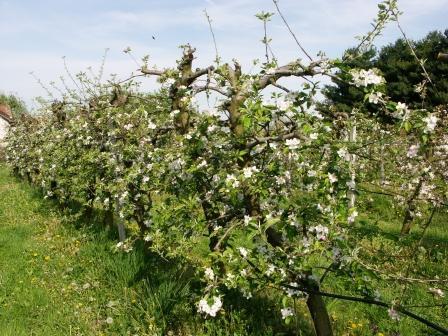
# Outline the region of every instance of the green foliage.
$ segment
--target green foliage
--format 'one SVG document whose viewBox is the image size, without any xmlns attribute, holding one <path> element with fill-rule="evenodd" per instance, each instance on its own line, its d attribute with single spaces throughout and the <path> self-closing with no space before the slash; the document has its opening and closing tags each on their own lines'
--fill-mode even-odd
<svg viewBox="0 0 448 336">
<path fill-rule="evenodd" d="M 28 111 L 25 102 L 15 95 L 11 94 L 8 95 L 4 93 L 0 93 L 0 104 L 6 104 L 11 108 L 12 114 L 14 119 L 18 118 L 23 115 L 28 114 Z"/>
</svg>

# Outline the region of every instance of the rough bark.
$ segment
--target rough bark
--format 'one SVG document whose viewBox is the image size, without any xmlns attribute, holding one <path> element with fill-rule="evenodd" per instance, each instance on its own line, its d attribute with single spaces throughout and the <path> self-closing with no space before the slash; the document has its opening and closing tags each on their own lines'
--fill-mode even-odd
<svg viewBox="0 0 448 336">
<path fill-rule="evenodd" d="M 421 189 L 423 185 L 424 178 L 422 177 L 421 177 L 411 197 L 408 199 L 404 217 L 401 230 L 401 235 L 405 235 L 409 234 L 414 216 L 415 206 L 415 200 L 418 196 L 420 193 Z"/>
<path fill-rule="evenodd" d="M 309 294 L 307 301 L 307 305 L 310 312 L 312 318 L 316 336 L 332 336 L 333 334 L 330 320 L 326 306 L 322 296 L 315 294 Z"/>
</svg>

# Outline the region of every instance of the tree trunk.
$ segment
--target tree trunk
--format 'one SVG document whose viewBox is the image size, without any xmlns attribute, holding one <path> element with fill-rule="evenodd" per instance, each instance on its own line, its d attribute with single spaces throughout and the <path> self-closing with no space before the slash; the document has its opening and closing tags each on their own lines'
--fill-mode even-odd
<svg viewBox="0 0 448 336">
<path fill-rule="evenodd" d="M 116 223 L 118 231 L 120 243 L 126 240 L 126 236 L 125 227 L 123 221 L 124 220 L 120 217 L 120 213 L 121 209 L 118 199 L 116 202 Z"/>
<path fill-rule="evenodd" d="M 355 163 L 356 165 L 356 155 L 354 154 L 350 154 L 350 159 L 349 166 L 351 177 L 351 181 L 353 185 L 354 185 L 356 178 Z M 347 194 L 348 200 L 348 208 L 350 209 L 355 207 L 356 203 L 356 192 L 355 187 L 350 187 Z M 356 142 L 356 135 L 357 131 L 355 125 L 353 125 L 350 130 L 348 140 L 352 143 Z"/>
<path fill-rule="evenodd" d="M 401 230 L 401 235 L 405 235 L 409 234 L 414 216 L 415 206 L 415 200 L 418 196 L 420 193 L 424 180 L 423 175 L 419 180 L 419 181 L 413 194 L 409 199 L 407 203 L 407 208 L 406 208 L 404 217 Z"/>
<path fill-rule="evenodd" d="M 103 223 L 103 225 L 107 226 L 108 228 L 112 228 L 113 226 L 113 220 L 114 222 L 113 216 L 113 212 L 111 208 L 109 206 L 109 209 L 104 212 Z"/>
<path fill-rule="evenodd" d="M 326 307 L 325 303 L 322 296 L 314 294 L 309 294 L 307 301 L 307 305 L 312 318 L 316 336 L 332 336 L 333 334 L 329 316 Z"/>
</svg>

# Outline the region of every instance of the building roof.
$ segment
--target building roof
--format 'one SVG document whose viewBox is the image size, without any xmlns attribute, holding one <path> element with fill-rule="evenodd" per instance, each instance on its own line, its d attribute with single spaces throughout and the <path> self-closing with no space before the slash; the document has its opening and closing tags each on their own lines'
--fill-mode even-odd
<svg viewBox="0 0 448 336">
<path fill-rule="evenodd" d="M 12 121 L 12 115 L 11 110 L 9 106 L 5 104 L 0 104 L 0 117 L 9 123 L 13 122 Z"/>
</svg>

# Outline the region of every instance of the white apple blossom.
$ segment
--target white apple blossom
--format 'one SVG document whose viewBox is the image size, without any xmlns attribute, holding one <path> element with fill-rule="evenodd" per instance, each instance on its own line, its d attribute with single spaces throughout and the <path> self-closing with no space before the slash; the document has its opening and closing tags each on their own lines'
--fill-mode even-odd
<svg viewBox="0 0 448 336">
<path fill-rule="evenodd" d="M 348 217 L 348 223 L 353 223 L 358 215 L 358 213 L 355 209 Z"/>
<path fill-rule="evenodd" d="M 394 117 L 404 120 L 407 120 L 409 116 L 409 110 L 406 104 L 404 103 L 398 102 L 396 106 L 396 112 L 392 115 L 394 115 Z"/>
<path fill-rule="evenodd" d="M 226 178 L 226 183 L 231 185 L 233 188 L 237 188 L 240 184 L 240 183 L 237 179 L 233 174 L 228 174 Z"/>
<path fill-rule="evenodd" d="M 399 321 L 400 319 L 400 317 L 397 311 L 392 307 L 389 310 L 388 308 L 388 313 L 389 317 L 393 320 Z"/>
<path fill-rule="evenodd" d="M 207 162 L 205 159 L 201 161 L 197 166 L 199 168 L 205 167 L 207 166 Z"/>
<path fill-rule="evenodd" d="M 285 141 L 286 145 L 289 149 L 289 150 L 293 150 L 298 148 L 300 143 L 300 140 L 297 138 L 291 138 L 293 139 L 288 139 Z"/>
<path fill-rule="evenodd" d="M 293 104 L 289 101 L 281 100 L 279 101 L 277 101 L 276 105 L 279 110 L 282 111 L 287 111 L 292 105 Z"/>
<path fill-rule="evenodd" d="M 169 86 L 173 85 L 175 83 L 175 79 L 171 78 L 167 78 L 164 83 L 165 84 Z"/>
<path fill-rule="evenodd" d="M 284 177 L 280 176 L 277 176 L 275 177 L 277 185 L 280 186 L 286 184 L 286 179 Z"/>
<path fill-rule="evenodd" d="M 174 118 L 179 112 L 180 114 L 180 110 L 172 110 L 169 115 L 170 115 L 171 118 Z"/>
<path fill-rule="evenodd" d="M 314 117 L 320 120 L 322 120 L 324 118 L 320 112 L 315 109 L 309 109 L 305 111 L 306 114 L 310 116 Z"/>
<path fill-rule="evenodd" d="M 328 177 L 331 184 L 332 184 L 338 181 L 338 179 L 336 175 L 331 173 L 328 173 Z"/>
<path fill-rule="evenodd" d="M 286 308 L 282 308 L 281 311 L 282 319 L 286 319 L 286 318 L 294 315 L 294 312 L 292 308 L 288 307 Z"/>
<path fill-rule="evenodd" d="M 371 92 L 368 97 L 369 104 L 370 103 L 377 104 L 381 101 L 382 95 L 382 93 L 380 92 Z"/>
<path fill-rule="evenodd" d="M 422 120 L 426 123 L 425 132 L 429 133 L 433 132 L 437 124 L 438 120 L 438 118 L 433 114 L 429 114 L 428 117 L 427 117 Z"/>
<path fill-rule="evenodd" d="M 315 177 L 317 174 L 318 173 L 314 170 L 309 170 L 308 169 L 307 176 L 311 177 Z"/>
<path fill-rule="evenodd" d="M 213 303 L 212 305 L 209 305 L 208 301 L 205 297 L 199 301 L 198 308 L 198 312 L 203 313 L 204 313 L 213 317 L 215 317 L 217 313 L 222 307 L 222 302 L 220 297 L 216 296 L 212 297 Z"/>
<path fill-rule="evenodd" d="M 247 167 L 243 168 L 243 174 L 245 178 L 249 178 L 252 177 L 253 174 L 259 172 L 258 168 L 255 166 L 250 166 L 252 167 Z"/>
<path fill-rule="evenodd" d="M 205 274 L 206 279 L 213 281 L 215 276 L 214 273 L 213 269 L 209 268 L 206 268 L 204 272 Z"/>
<path fill-rule="evenodd" d="M 337 152 L 337 153 L 340 158 L 345 160 L 348 161 L 350 160 L 350 155 L 346 147 L 344 147 L 340 148 Z"/>
<path fill-rule="evenodd" d="M 275 271 L 276 270 L 276 266 L 272 264 L 270 264 L 269 263 L 268 268 L 265 272 L 266 275 L 268 276 L 272 275 Z"/>
<path fill-rule="evenodd" d="M 148 122 L 148 128 L 152 130 L 156 129 L 157 127 L 157 125 L 150 120 Z"/>
<path fill-rule="evenodd" d="M 415 158 L 417 155 L 420 147 L 418 143 L 417 145 L 411 145 L 408 150 L 407 153 L 407 157 L 410 158 Z"/>
<path fill-rule="evenodd" d="M 249 252 L 246 248 L 242 247 L 239 247 L 238 250 L 241 255 L 243 258 L 247 258 Z"/>
<path fill-rule="evenodd" d="M 208 125 L 207 132 L 208 133 L 210 133 L 216 130 L 217 126 L 215 125 L 210 125 L 209 127 Z"/>
<path fill-rule="evenodd" d="M 317 239 L 322 241 L 327 239 L 329 231 L 328 227 L 327 227 L 320 224 L 319 225 L 310 227 L 308 230 L 310 232 L 315 234 Z"/>
<path fill-rule="evenodd" d="M 352 77 L 352 82 L 355 86 L 360 87 L 360 86 L 365 87 L 369 85 L 377 85 L 381 84 L 385 82 L 384 78 L 378 74 L 378 70 L 376 69 L 371 69 L 367 70 L 361 69 L 362 70 L 356 69 L 351 69 L 350 73 Z"/>
</svg>

